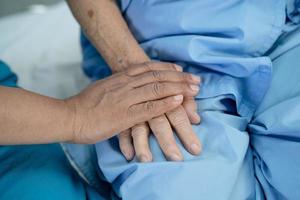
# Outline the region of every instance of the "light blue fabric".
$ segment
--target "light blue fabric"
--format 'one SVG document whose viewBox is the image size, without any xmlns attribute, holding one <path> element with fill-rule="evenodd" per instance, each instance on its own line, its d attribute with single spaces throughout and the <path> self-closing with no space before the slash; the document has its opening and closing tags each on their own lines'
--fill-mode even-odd
<svg viewBox="0 0 300 200">
<path fill-rule="evenodd" d="M 197 72 L 204 71 L 210 73 L 202 87 L 208 89 L 203 89 L 199 97 L 204 98 L 216 96 L 225 93 L 229 94 L 237 101 L 238 113 L 250 119 L 254 109 L 261 100 L 269 84 L 271 73 L 271 62 L 269 58 L 262 56 L 273 44 L 282 32 L 285 21 L 285 3 L 281 1 L 266 0 L 260 1 L 226 1 L 222 2 L 216 1 L 200 1 L 196 0 L 188 1 L 174 1 L 152 0 L 146 1 L 134 0 L 130 1 L 124 0 L 121 4 L 121 8 L 131 30 L 141 45 L 152 59 L 174 62 L 184 65 L 186 71 Z M 84 57 L 83 67 L 88 75 L 94 79 L 100 78 L 111 73 L 106 64 L 100 56 L 95 56 L 96 52 L 92 45 L 87 43 L 83 36 L 82 40 Z M 141 16 L 140 10 L 144 10 Z M 240 20 L 232 20 L 235 18 Z"/>
<path fill-rule="evenodd" d="M 78 172 L 79 176 L 95 189 L 94 195 L 97 194 L 96 199 L 99 200 L 109 199 L 113 193 L 110 185 L 105 179 L 101 171 L 98 166 L 97 161 L 97 156 L 95 150 L 95 145 L 85 145 L 66 143 L 62 143 L 62 147 L 67 157 L 74 169 Z M 89 194 L 91 192 L 86 192 Z M 95 199 L 94 197 L 90 199 Z"/>
<path fill-rule="evenodd" d="M 251 123 L 249 125 L 248 129 L 251 134 L 251 143 L 254 154 L 254 164 L 257 178 L 262 186 L 267 199 L 281 199 L 296 200 L 300 198 L 300 176 L 299 172 L 300 164 L 300 157 L 299 155 L 300 149 L 300 80 L 299 76 L 300 70 L 299 66 L 300 60 L 300 28 L 278 41 L 277 50 L 269 56 L 274 57 L 273 62 L 274 68 L 273 73 L 273 77 L 270 90 L 267 93 L 263 101 L 258 108 Z M 292 47 L 286 52 L 286 46 Z M 276 54 L 282 49 L 282 54 Z"/>
<path fill-rule="evenodd" d="M 141 45 L 152 59 L 179 63 L 184 66 L 184 70 L 202 76 L 204 80 L 202 85 L 201 92 L 196 98 L 202 119 L 201 125 L 192 126 L 204 145 L 202 156 L 192 156 L 181 147 L 186 162 L 167 162 L 154 138 L 150 136 L 150 144 L 154 159 L 154 163 L 138 163 L 136 159 L 130 162 L 126 161 L 120 152 L 116 138 L 96 144 L 98 163 L 107 181 L 111 183 L 117 196 L 126 200 L 153 199 L 259 199 L 300 199 L 300 178 L 299 174 L 300 162 L 300 125 L 300 70 L 298 66 L 300 54 L 300 35 L 298 18 L 300 5 L 298 0 L 294 1 L 258 0 L 251 1 L 181 0 L 176 1 L 162 0 L 123 0 L 120 5 L 124 16 L 131 30 Z M 106 64 L 87 41 L 83 47 L 83 52 L 88 55 L 94 55 L 83 61 L 83 65 L 88 75 L 94 79 L 104 76 L 93 72 L 107 70 Z"/>
<path fill-rule="evenodd" d="M 287 12 L 287 22 L 288 26 L 293 28 L 298 26 L 298 25 L 300 22 L 300 0 L 286 0 L 287 4 L 287 8 L 286 6 Z"/>
<path fill-rule="evenodd" d="M 280 199 L 296 200 L 300 198 L 300 177 L 299 173 L 300 157 L 298 153 L 300 149 L 300 70 L 299 66 L 300 46 L 300 40 L 290 50 L 281 54 L 274 59 L 273 78 L 270 88 L 262 102 L 258 107 L 252 120 L 248 123 L 246 118 L 237 115 L 234 109 L 234 102 L 225 95 L 212 98 L 197 99 L 200 113 L 202 117 L 202 125 L 193 127 L 204 145 L 202 155 L 198 157 L 192 156 L 181 147 L 186 161 L 181 163 L 171 162 L 166 162 L 154 138 L 150 137 L 150 144 L 154 157 L 154 162 L 145 164 L 136 161 L 126 162 L 118 148 L 118 144 L 115 138 L 96 145 L 99 165 L 107 180 L 111 182 L 117 194 L 124 199 L 179 199 L 262 199 L 275 200 Z M 290 35 L 300 38 L 300 29 L 296 35 Z"/>
</svg>

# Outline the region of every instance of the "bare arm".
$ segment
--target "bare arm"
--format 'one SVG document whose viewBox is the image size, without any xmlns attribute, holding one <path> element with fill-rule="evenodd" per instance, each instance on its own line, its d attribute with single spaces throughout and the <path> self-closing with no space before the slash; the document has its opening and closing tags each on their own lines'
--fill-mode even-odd
<svg viewBox="0 0 300 200">
<path fill-rule="evenodd" d="M 92 42 L 114 72 L 123 70 L 131 64 L 136 64 L 143 63 L 150 60 L 144 52 L 142 48 L 140 47 L 128 28 L 126 23 L 123 18 L 117 5 L 115 0 L 68 0 L 69 5 L 74 15 L 84 30 L 86 35 Z"/>
<path fill-rule="evenodd" d="M 21 89 L 14 88 L 0 87 L 0 144 L 31 144 L 69 141 L 72 137 L 72 116 L 63 101 L 43 96 Z"/>
</svg>

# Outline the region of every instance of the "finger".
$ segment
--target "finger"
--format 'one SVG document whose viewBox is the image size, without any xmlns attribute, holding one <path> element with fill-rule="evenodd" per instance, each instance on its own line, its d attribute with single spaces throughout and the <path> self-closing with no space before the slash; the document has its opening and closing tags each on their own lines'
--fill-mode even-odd
<svg viewBox="0 0 300 200">
<path fill-rule="evenodd" d="M 158 82 L 184 82 L 197 85 L 200 84 L 201 80 L 202 79 L 198 76 L 191 74 L 182 72 L 174 71 L 163 71 L 155 70 L 153 71 L 147 72 L 134 77 L 134 79 L 130 85 L 132 87 L 138 87 L 149 83 Z"/>
<path fill-rule="evenodd" d="M 167 116 L 171 124 L 176 131 L 177 134 L 183 144 L 187 150 L 191 153 L 195 155 L 200 154 L 201 150 L 201 147 L 200 142 L 197 136 L 193 130 L 188 118 L 187 114 L 182 106 L 179 106 L 179 107 L 173 110 L 166 113 Z"/>
<path fill-rule="evenodd" d="M 136 154 L 137 157 L 140 162 L 151 162 L 152 160 L 152 154 L 150 150 L 149 143 L 149 128 L 147 124 L 146 123 L 142 123 L 132 127 L 132 135 L 134 146 L 134 147 Z"/>
<path fill-rule="evenodd" d="M 136 76 L 136 75 L 151 71 L 156 70 L 166 70 L 182 71 L 182 67 L 181 67 L 178 65 L 172 63 L 162 62 L 158 62 L 150 61 L 152 62 L 147 62 L 140 64 L 134 65 L 127 69 L 125 73 L 129 76 Z"/>
<path fill-rule="evenodd" d="M 172 71 L 178 71 L 182 72 L 182 68 L 179 66 L 175 64 L 162 62 L 145 62 L 145 63 L 133 65 L 128 68 L 123 72 L 125 73 L 119 73 L 115 74 L 112 76 L 106 81 L 109 88 L 117 88 L 133 79 L 135 80 L 136 79 L 134 76 L 148 72 L 153 71 L 165 70 Z"/>
<path fill-rule="evenodd" d="M 199 124 L 201 120 L 201 119 L 198 113 L 197 112 L 197 105 L 195 101 L 194 97 L 185 97 L 182 105 L 183 105 L 184 108 L 189 119 L 192 124 Z"/>
<path fill-rule="evenodd" d="M 162 115 L 149 121 L 149 125 L 159 144 L 167 159 L 173 161 L 182 161 L 183 157 L 176 143 L 171 126 L 168 120 L 165 115 Z"/>
<path fill-rule="evenodd" d="M 198 94 L 199 90 L 199 86 L 195 85 L 191 85 L 184 83 L 170 83 L 166 82 L 162 83 L 157 82 L 155 83 L 151 83 L 141 87 L 133 89 L 125 94 L 125 98 L 131 99 L 130 100 L 130 104 L 134 104 L 141 103 L 146 101 L 164 98 L 170 96 L 181 94 L 185 96 L 194 96 Z"/>
<path fill-rule="evenodd" d="M 128 114 L 128 116 L 132 123 L 135 124 L 147 121 L 153 118 L 163 114 L 177 107 L 181 104 L 183 100 L 183 96 L 181 95 L 176 95 L 178 96 L 173 96 L 158 100 L 152 101 L 148 101 L 144 103 L 134 105 L 129 107 Z"/>
<path fill-rule="evenodd" d="M 128 130 L 122 132 L 118 135 L 119 141 L 119 146 L 122 153 L 127 160 L 132 160 L 135 154 L 134 148 L 132 142 L 131 134 L 131 130 L 130 129 L 126 129 Z"/>
</svg>

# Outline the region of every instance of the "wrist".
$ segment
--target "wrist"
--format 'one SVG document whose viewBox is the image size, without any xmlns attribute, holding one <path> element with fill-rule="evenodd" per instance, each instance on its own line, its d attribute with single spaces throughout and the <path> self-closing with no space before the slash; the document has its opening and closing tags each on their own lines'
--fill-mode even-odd
<svg viewBox="0 0 300 200">
<path fill-rule="evenodd" d="M 151 61 L 151 60 L 143 51 L 142 53 L 136 54 L 132 54 L 123 59 L 122 58 L 118 59 L 118 65 L 112 66 L 110 67 L 113 73 L 116 73 L 121 72 L 129 68 L 133 65 L 139 64 Z"/>
<path fill-rule="evenodd" d="M 75 133 L 81 128 L 78 128 L 78 117 L 76 101 L 74 98 L 67 98 L 69 99 L 61 100 L 60 99 L 60 104 L 62 104 L 64 112 L 64 127 L 63 136 L 62 138 L 63 142 L 74 142 L 75 140 Z"/>
</svg>

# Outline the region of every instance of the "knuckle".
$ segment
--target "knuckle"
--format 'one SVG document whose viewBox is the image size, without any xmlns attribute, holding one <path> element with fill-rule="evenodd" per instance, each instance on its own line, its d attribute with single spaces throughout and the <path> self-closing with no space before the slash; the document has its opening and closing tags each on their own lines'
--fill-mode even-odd
<svg viewBox="0 0 300 200">
<path fill-rule="evenodd" d="M 163 107 L 167 109 L 174 107 L 173 106 L 173 105 L 169 103 L 171 102 L 167 99 L 163 99 L 159 105 L 161 107 Z"/>
<path fill-rule="evenodd" d="M 175 71 L 177 71 L 177 69 L 176 64 L 172 63 L 170 63 L 170 68 Z"/>
<path fill-rule="evenodd" d="M 188 125 L 186 120 L 182 118 L 179 117 L 174 120 L 174 125 L 175 123 L 177 128 L 183 128 L 188 126 L 186 125 Z"/>
<path fill-rule="evenodd" d="M 122 132 L 118 135 L 119 141 L 126 142 L 130 140 L 130 129 L 128 129 Z"/>
<path fill-rule="evenodd" d="M 174 151 L 176 148 L 176 143 L 166 142 L 164 146 L 164 149 L 165 153 L 170 154 L 173 152 L 174 152 Z"/>
<path fill-rule="evenodd" d="M 159 124 L 159 125 L 164 123 L 167 122 L 166 118 L 163 116 L 165 115 L 158 117 L 152 119 L 154 124 Z"/>
<path fill-rule="evenodd" d="M 185 126 L 187 121 L 186 120 L 186 114 L 184 112 L 186 111 L 182 112 L 182 110 L 176 109 L 168 113 L 168 116 L 172 122 L 174 124 L 178 127 L 181 126 Z"/>
<path fill-rule="evenodd" d="M 157 83 L 153 83 L 152 87 L 152 91 L 154 95 L 154 96 L 158 97 L 162 95 L 164 92 L 164 87 L 163 83 L 155 82 Z"/>
<path fill-rule="evenodd" d="M 169 129 L 165 128 L 169 126 L 169 123 L 166 117 L 164 116 L 166 115 L 161 115 L 163 116 L 156 117 L 150 120 L 149 123 L 151 128 L 154 132 L 154 134 L 158 134 L 165 131 L 169 131 L 167 130 Z"/>
<path fill-rule="evenodd" d="M 154 80 L 158 80 L 158 81 L 162 80 L 163 76 L 162 78 L 162 73 L 159 71 L 152 71 L 152 75 L 154 79 Z"/>
<path fill-rule="evenodd" d="M 176 117 L 174 121 L 175 121 L 174 124 L 176 124 L 177 127 L 185 127 L 189 124 L 187 124 L 187 120 L 184 118 L 180 117 Z"/>
<path fill-rule="evenodd" d="M 198 111 L 197 110 L 195 107 L 186 105 L 183 105 L 184 108 L 187 113 L 190 113 Z"/>
<path fill-rule="evenodd" d="M 138 133 L 138 135 L 148 133 L 148 129 L 146 125 L 136 125 L 136 126 L 132 128 L 132 137 L 135 137 Z"/>
<path fill-rule="evenodd" d="M 127 120 L 132 121 L 130 120 L 135 119 L 136 114 L 138 113 L 138 109 L 134 106 L 131 106 L 127 111 Z"/>
<path fill-rule="evenodd" d="M 191 99 L 187 97 L 183 103 L 183 105 L 185 108 L 186 109 L 193 110 L 197 110 L 197 105 L 194 99 Z"/>
<path fill-rule="evenodd" d="M 190 75 L 186 73 L 182 73 L 181 75 L 183 80 L 186 81 L 192 80 L 191 79 L 191 75 Z"/>
<path fill-rule="evenodd" d="M 154 102 L 150 101 L 149 101 L 145 103 L 145 110 L 150 112 L 154 110 L 155 107 Z"/>
</svg>

